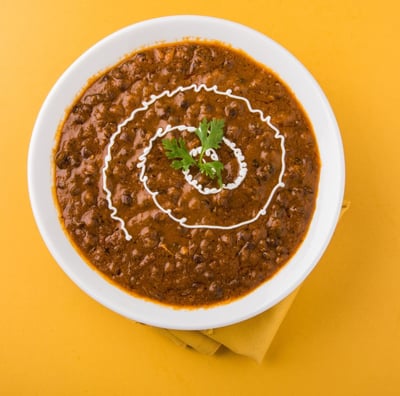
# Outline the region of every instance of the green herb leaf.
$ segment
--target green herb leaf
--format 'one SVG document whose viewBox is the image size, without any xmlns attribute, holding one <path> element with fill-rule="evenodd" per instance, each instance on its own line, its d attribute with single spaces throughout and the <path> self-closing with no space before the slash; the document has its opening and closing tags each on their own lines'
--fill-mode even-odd
<svg viewBox="0 0 400 396">
<path fill-rule="evenodd" d="M 181 137 L 178 141 L 174 138 L 172 139 L 164 139 L 162 142 L 164 148 L 168 159 L 175 159 L 171 165 L 174 169 L 184 169 L 186 172 L 190 167 L 191 165 L 195 165 L 196 162 L 189 153 L 184 140 Z"/>
<path fill-rule="evenodd" d="M 214 149 L 218 149 L 222 140 L 224 132 L 224 120 L 220 120 L 214 119 L 208 123 L 206 119 L 203 119 L 199 127 L 194 131 L 201 141 L 202 149 L 200 155 L 199 162 L 201 162 L 206 151 L 211 148 Z"/>
<path fill-rule="evenodd" d="M 206 142 L 208 134 L 208 124 L 207 119 L 204 118 L 201 122 L 199 126 L 195 131 L 195 133 L 199 138 L 201 142 L 201 143 L 203 147 L 205 142 Z"/>
<path fill-rule="evenodd" d="M 223 127 L 224 129 L 224 120 L 220 119 L 222 120 L 213 119 L 209 124 L 209 132 L 208 137 L 206 143 L 207 148 L 211 148 L 216 149 L 220 147 L 220 144 L 222 140 L 224 132 Z"/>
<path fill-rule="evenodd" d="M 213 180 L 216 176 L 220 187 L 222 186 L 222 171 L 224 167 L 223 163 L 219 161 L 213 161 L 209 162 L 204 162 L 200 164 L 199 165 L 200 171 L 205 174 Z"/>
<path fill-rule="evenodd" d="M 212 161 L 208 162 L 203 159 L 205 152 L 209 149 L 219 149 L 224 133 L 224 120 L 214 119 L 208 123 L 207 119 L 203 119 L 195 132 L 201 142 L 201 151 L 197 161 L 191 156 L 187 148 L 185 141 L 181 138 L 178 141 L 176 138 L 168 139 L 164 139 L 162 142 L 164 148 L 168 159 L 173 159 L 171 166 L 175 169 L 182 169 L 187 172 L 192 165 L 197 166 L 201 172 L 205 174 L 213 180 L 216 176 L 220 187 L 222 187 L 222 171 L 224 167 L 223 163 L 219 161 Z"/>
</svg>

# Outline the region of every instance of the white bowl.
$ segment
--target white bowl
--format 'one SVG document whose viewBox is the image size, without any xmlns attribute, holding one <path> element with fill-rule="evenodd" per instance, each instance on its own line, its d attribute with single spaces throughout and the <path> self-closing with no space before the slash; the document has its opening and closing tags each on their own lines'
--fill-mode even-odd
<svg viewBox="0 0 400 396">
<path fill-rule="evenodd" d="M 304 66 L 286 50 L 269 38 L 247 27 L 228 21 L 204 16 L 172 16 L 154 19 L 132 25 L 106 37 L 87 51 L 71 65 L 56 83 L 43 104 L 34 127 L 29 151 L 28 166 L 28 180 L 30 197 L 34 215 L 41 234 L 48 248 L 57 262 L 72 280 L 94 299 L 116 312 L 133 320 L 160 327 L 179 329 L 201 329 L 221 327 L 241 321 L 256 315 L 275 305 L 300 285 L 317 263 L 330 241 L 338 220 L 343 196 L 345 173 L 343 149 L 339 130 L 330 106 L 320 87 Z M 197 37 L 222 41 L 242 50 L 274 71 L 291 89 L 303 106 L 314 128 L 321 157 L 321 170 L 316 209 L 304 242 L 289 262 L 271 279 L 246 296 L 229 303 L 200 309 L 181 309 L 166 306 L 135 297 L 114 286 L 85 263 L 71 244 L 60 223 L 53 193 L 52 163 L 57 128 L 65 115 L 65 111 L 72 103 L 90 77 L 120 61 L 122 57 L 138 48 L 162 41 L 173 42 L 188 37 Z"/>
</svg>

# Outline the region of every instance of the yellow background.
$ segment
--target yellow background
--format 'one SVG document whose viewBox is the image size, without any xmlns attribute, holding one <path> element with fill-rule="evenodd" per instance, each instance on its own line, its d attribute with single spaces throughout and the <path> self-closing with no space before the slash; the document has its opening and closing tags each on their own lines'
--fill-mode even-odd
<svg viewBox="0 0 400 396">
<path fill-rule="evenodd" d="M 90 1 L 80 0 L 58 1 L 0 0 L 0 181 L 0 244 L 0 395 L 7 395 L 265 395 L 400 395 L 400 165 L 400 50 L 400 8 L 398 0 L 252 0 L 238 1 L 204 0 Z M 187 13 L 223 17 L 245 24 L 266 34 L 288 48 L 316 77 L 330 100 L 342 132 L 347 164 L 346 196 L 353 204 L 342 220 L 324 257 L 303 286 L 262 364 L 226 352 L 213 357 L 206 357 L 176 346 L 152 329 L 129 321 L 109 311 L 87 296 L 71 282 L 50 256 L 34 223 L 27 194 L 26 165 L 28 146 L 35 118 L 46 95 L 61 73 L 86 49 L 108 34 L 131 23 L 158 16 Z"/>
</svg>

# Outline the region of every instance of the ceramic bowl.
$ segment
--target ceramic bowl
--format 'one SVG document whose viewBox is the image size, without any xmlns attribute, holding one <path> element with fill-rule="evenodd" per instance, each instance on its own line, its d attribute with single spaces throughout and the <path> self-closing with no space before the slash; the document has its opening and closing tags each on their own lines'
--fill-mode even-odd
<svg viewBox="0 0 400 396">
<path fill-rule="evenodd" d="M 32 209 L 40 232 L 48 248 L 56 261 L 70 278 L 91 297 L 112 310 L 130 319 L 147 324 L 165 328 L 184 329 L 204 329 L 224 326 L 248 319 L 270 308 L 287 296 L 301 284 L 318 262 L 329 243 L 338 221 L 343 195 L 345 175 L 344 157 L 340 133 L 332 110 L 323 92 L 316 81 L 301 63 L 283 47 L 264 35 L 247 27 L 230 21 L 205 16 L 170 16 L 137 23 L 114 33 L 97 43 L 74 62 L 57 81 L 43 104 L 34 127 L 29 151 L 28 166 L 28 182 Z M 61 226 L 54 197 L 52 165 L 57 130 L 68 108 L 91 77 L 117 63 L 126 55 L 138 48 L 161 42 L 176 42 L 188 37 L 218 40 L 240 49 L 272 70 L 288 85 L 304 108 L 313 126 L 321 157 L 321 171 L 315 213 L 304 241 L 294 256 L 276 275 L 249 294 L 232 302 L 206 308 L 187 309 L 170 307 L 132 296 L 109 282 L 85 262 L 73 247 Z"/>
</svg>

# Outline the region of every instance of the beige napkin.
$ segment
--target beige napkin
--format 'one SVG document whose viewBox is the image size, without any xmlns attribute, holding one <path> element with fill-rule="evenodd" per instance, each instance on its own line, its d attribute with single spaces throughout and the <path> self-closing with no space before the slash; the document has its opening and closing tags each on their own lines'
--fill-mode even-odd
<svg viewBox="0 0 400 396">
<path fill-rule="evenodd" d="M 220 328 L 202 331 L 191 331 L 179 330 L 157 329 L 162 333 L 178 345 L 185 347 L 189 347 L 203 354 L 212 355 L 222 346 L 226 347 L 233 352 L 253 359 L 260 363 L 263 359 L 271 343 L 286 315 L 296 296 L 298 289 L 297 289 L 276 305 L 268 310 L 248 320 L 232 325 Z M 347 201 L 344 201 L 342 206 L 341 217 L 351 204 Z"/>
</svg>

